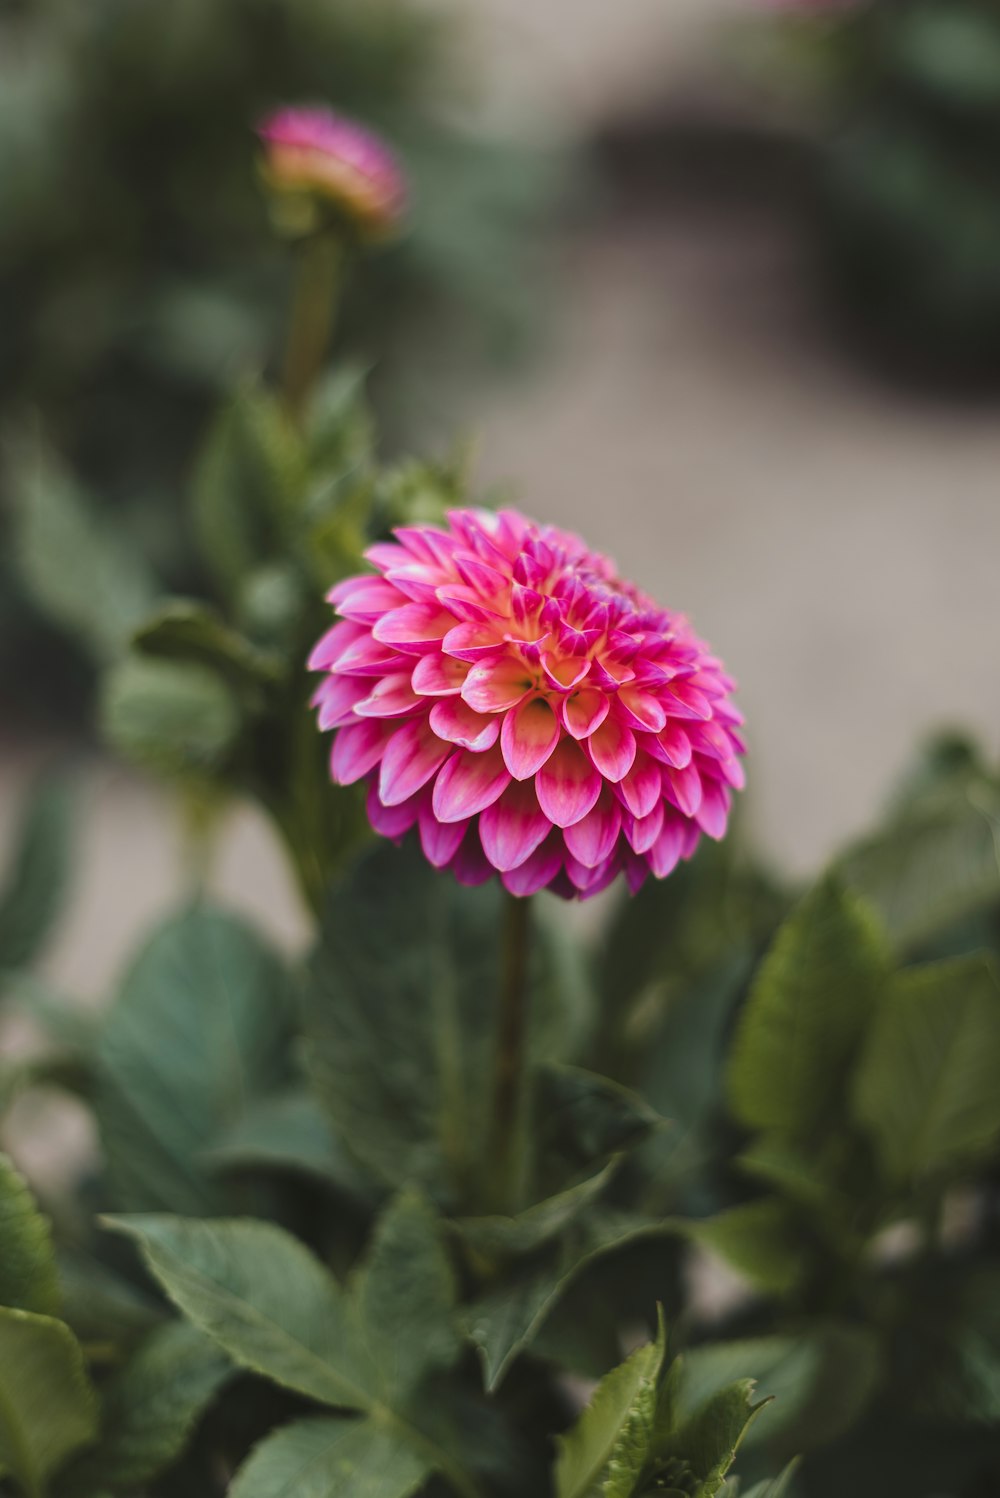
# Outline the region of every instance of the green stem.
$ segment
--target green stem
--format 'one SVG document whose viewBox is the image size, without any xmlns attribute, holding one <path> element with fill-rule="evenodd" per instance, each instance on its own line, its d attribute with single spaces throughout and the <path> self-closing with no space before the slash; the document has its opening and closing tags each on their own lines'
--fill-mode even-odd
<svg viewBox="0 0 1000 1498">
<path fill-rule="evenodd" d="M 336 232 L 328 229 L 309 234 L 301 243 L 292 301 L 284 364 L 284 388 L 289 405 L 297 418 L 301 416 L 310 393 L 323 367 L 329 347 L 343 277 L 345 258 L 343 241 Z"/>
<path fill-rule="evenodd" d="M 519 1183 L 517 1179 L 528 1025 L 528 966 L 530 911 L 530 899 L 507 895 L 502 978 L 494 1079 L 491 1152 L 494 1194 L 500 1210 L 510 1212 L 516 1209 Z"/>
</svg>

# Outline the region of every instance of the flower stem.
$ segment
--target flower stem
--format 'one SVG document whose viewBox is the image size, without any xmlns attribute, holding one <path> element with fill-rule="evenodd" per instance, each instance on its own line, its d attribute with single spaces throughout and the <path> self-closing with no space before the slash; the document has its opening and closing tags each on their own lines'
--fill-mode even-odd
<svg viewBox="0 0 1000 1498">
<path fill-rule="evenodd" d="M 515 1211 L 519 1192 L 518 1168 L 528 1024 L 528 965 L 530 918 L 530 900 L 509 895 L 505 896 L 504 946 L 494 1081 L 491 1158 L 493 1169 L 493 1188 L 497 1206 L 504 1212 Z"/>
<path fill-rule="evenodd" d="M 330 342 L 343 276 L 345 257 L 342 237 L 334 231 L 327 229 L 309 234 L 300 244 L 284 363 L 284 388 L 292 413 L 299 418 L 325 361 Z"/>
</svg>

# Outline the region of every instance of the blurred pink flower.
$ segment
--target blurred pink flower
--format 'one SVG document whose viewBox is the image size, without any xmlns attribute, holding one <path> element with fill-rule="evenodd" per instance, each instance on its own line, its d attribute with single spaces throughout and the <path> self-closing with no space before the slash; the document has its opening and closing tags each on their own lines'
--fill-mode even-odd
<svg viewBox="0 0 1000 1498">
<path fill-rule="evenodd" d="M 734 684 L 682 616 L 659 608 L 574 535 L 532 522 L 517 512 L 452 511 L 448 530 L 425 525 L 398 529 L 394 541 L 375 544 L 366 554 L 377 574 L 350 577 L 328 596 L 340 617 L 313 650 L 309 668 L 325 673 L 314 699 L 321 730 L 336 730 L 331 757 L 331 777 L 340 784 L 368 781 L 368 813 L 376 832 L 397 840 L 416 826 L 427 860 L 472 884 L 498 873 L 509 892 L 525 896 L 548 886 L 569 897 L 594 895 L 623 871 L 634 892 L 650 873 L 662 878 L 693 853 L 703 832 L 720 839 L 726 830 L 731 789 L 743 787 L 741 716 L 729 698 Z"/>
<path fill-rule="evenodd" d="M 256 131 L 264 146 L 264 173 L 269 186 L 279 191 L 314 194 L 336 205 L 362 232 L 377 238 L 393 232 L 399 225 L 406 210 L 407 192 L 405 177 L 397 158 L 380 138 L 365 127 L 324 107 L 285 107 L 274 112 L 259 124 Z"/>
</svg>

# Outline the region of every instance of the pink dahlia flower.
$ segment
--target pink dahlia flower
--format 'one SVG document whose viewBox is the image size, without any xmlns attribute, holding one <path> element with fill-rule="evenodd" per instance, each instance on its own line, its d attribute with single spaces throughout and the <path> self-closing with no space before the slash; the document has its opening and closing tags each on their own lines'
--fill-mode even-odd
<svg viewBox="0 0 1000 1498">
<path fill-rule="evenodd" d="M 339 784 L 368 781 L 368 813 L 376 832 L 397 840 L 416 826 L 427 860 L 472 884 L 498 873 L 508 891 L 525 896 L 548 886 L 569 897 L 594 895 L 623 871 L 634 892 L 650 873 L 662 878 L 695 849 L 703 832 L 716 839 L 725 833 L 732 789 L 743 787 L 741 716 L 729 698 L 734 684 L 682 615 L 665 611 L 617 575 L 612 563 L 571 534 L 532 522 L 513 510 L 451 512 L 448 530 L 424 525 L 403 528 L 365 554 L 377 572 L 340 582 L 328 596 L 340 618 L 316 645 L 309 667 L 325 674 L 314 698 L 321 729 L 334 731 L 331 776 Z"/>
<path fill-rule="evenodd" d="M 336 205 L 363 233 L 381 237 L 397 228 L 405 212 L 407 198 L 406 179 L 395 156 L 378 136 L 360 124 L 322 107 L 287 107 L 270 114 L 256 129 L 265 149 L 264 172 L 269 185 L 282 192 L 312 193 Z"/>
</svg>

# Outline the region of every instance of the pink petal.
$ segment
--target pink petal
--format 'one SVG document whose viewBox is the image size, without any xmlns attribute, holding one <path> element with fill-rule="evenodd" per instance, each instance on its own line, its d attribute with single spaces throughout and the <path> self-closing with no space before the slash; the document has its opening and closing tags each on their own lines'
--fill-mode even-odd
<svg viewBox="0 0 1000 1498">
<path fill-rule="evenodd" d="M 474 663 L 488 655 L 495 655 L 503 646 L 503 642 L 495 626 L 478 623 L 462 622 L 450 629 L 441 642 L 442 651 L 460 660 Z"/>
<path fill-rule="evenodd" d="M 406 664 L 406 658 L 398 653 L 393 647 L 382 644 L 374 639 L 366 630 L 364 636 L 352 642 L 340 654 L 333 668 L 338 674 L 369 677 L 383 675 L 389 671 L 403 669 Z"/>
<path fill-rule="evenodd" d="M 675 868 L 682 855 L 685 839 L 685 827 L 677 818 L 670 816 L 665 819 L 661 832 L 649 851 L 648 858 L 652 871 L 657 878 L 664 878 Z"/>
<path fill-rule="evenodd" d="M 345 619 L 372 625 L 384 614 L 405 604 L 407 599 L 400 591 L 382 578 L 370 577 L 355 580 L 355 586 L 341 596 L 338 601 L 338 613 Z"/>
<path fill-rule="evenodd" d="M 716 720 L 703 723 L 692 723 L 687 732 L 693 748 L 711 758 L 722 761 L 730 759 L 734 756 L 734 745 L 725 729 Z"/>
<path fill-rule="evenodd" d="M 472 827 L 467 833 L 450 866 L 451 870 L 460 883 L 467 886 L 481 885 L 494 876 L 496 872 L 485 856 L 480 843 L 476 828 Z"/>
<path fill-rule="evenodd" d="M 456 855 L 468 828 L 468 821 L 441 823 L 434 814 L 430 800 L 424 800 L 419 813 L 419 834 L 424 855 L 433 866 L 440 869 L 446 867 Z"/>
<path fill-rule="evenodd" d="M 379 792 L 383 804 L 389 806 L 401 803 L 427 783 L 451 752 L 451 745 L 441 740 L 434 733 L 425 719 L 409 721 L 393 735 L 381 760 Z"/>
<path fill-rule="evenodd" d="M 369 788 L 367 799 L 367 816 L 376 833 L 395 841 L 403 837 L 417 821 L 421 802 L 426 799 L 426 792 L 420 792 L 397 806 L 385 807 L 379 798 L 377 784 L 374 780 Z"/>
<path fill-rule="evenodd" d="M 677 769 L 683 769 L 691 762 L 692 752 L 692 745 L 687 733 L 676 721 L 668 721 L 667 725 L 655 738 L 650 746 L 650 751 L 665 764 Z"/>
<path fill-rule="evenodd" d="M 421 657 L 414 667 L 411 682 L 414 691 L 423 696 L 446 696 L 458 694 L 468 673 L 468 664 L 448 656 L 432 652 Z"/>
<path fill-rule="evenodd" d="M 622 780 L 618 788 L 621 799 L 635 818 L 643 818 L 651 813 L 662 794 L 662 776 L 673 772 L 663 770 L 651 756 L 640 750 L 630 771 Z"/>
<path fill-rule="evenodd" d="M 618 803 L 606 786 L 596 805 L 585 817 L 564 829 L 564 840 L 570 855 L 581 864 L 593 870 L 610 856 L 618 839 L 622 821 L 622 815 Z"/>
<path fill-rule="evenodd" d="M 646 881 L 650 872 L 649 866 L 645 858 L 638 857 L 626 850 L 624 865 L 625 876 L 630 894 L 636 895 Z"/>
<path fill-rule="evenodd" d="M 589 898 L 599 893 L 614 881 L 621 867 L 620 859 L 614 855 L 607 858 L 599 865 L 592 868 L 568 855 L 565 861 L 565 871 L 582 898 Z"/>
<path fill-rule="evenodd" d="M 552 824 L 541 810 L 533 784 L 513 782 L 503 793 L 500 798 L 482 812 L 479 821 L 479 835 L 486 855 L 492 866 L 503 873 L 522 865 L 542 843 L 551 830 Z"/>
<path fill-rule="evenodd" d="M 332 747 L 330 763 L 331 776 L 335 783 L 345 786 L 354 783 L 369 773 L 382 759 L 387 744 L 395 729 L 395 725 L 378 720 L 368 720 L 349 725 L 338 730 Z"/>
<path fill-rule="evenodd" d="M 627 811 L 623 815 L 623 826 L 626 837 L 635 854 L 646 854 L 659 836 L 663 826 L 665 812 L 663 800 L 658 799 L 651 812 L 645 817 L 637 818 Z"/>
<path fill-rule="evenodd" d="M 325 596 L 327 602 L 336 607 L 340 601 L 348 596 L 361 586 L 380 580 L 373 574 L 353 575 L 341 580 L 330 589 Z"/>
<path fill-rule="evenodd" d="M 430 714 L 430 724 L 439 737 L 474 752 L 482 752 L 495 744 L 500 734 L 500 719 L 497 715 L 489 716 L 477 712 L 459 697 L 448 697 L 435 702 Z"/>
<path fill-rule="evenodd" d="M 558 690 L 570 690 L 578 686 L 590 673 L 591 663 L 586 655 L 573 654 L 565 655 L 548 651 L 541 654 L 541 664 L 549 683 Z"/>
<path fill-rule="evenodd" d="M 610 700 L 607 694 L 592 688 L 584 688 L 564 698 L 561 704 L 562 721 L 569 734 L 578 741 L 587 738 L 602 724 L 607 717 L 610 709 Z"/>
<path fill-rule="evenodd" d="M 333 675 L 324 679 L 312 698 L 312 705 L 318 708 L 318 727 L 323 731 L 339 727 L 354 721 L 353 705 L 366 695 L 369 685 L 366 680 Z"/>
<path fill-rule="evenodd" d="M 384 718 L 405 716 L 425 707 L 424 700 L 412 691 L 409 672 L 388 675 L 378 680 L 368 696 L 357 702 L 355 711 L 359 717 L 379 717 Z"/>
<path fill-rule="evenodd" d="M 692 817 L 697 814 L 702 800 L 702 782 L 696 765 L 692 763 L 682 770 L 663 768 L 663 790 L 667 797 L 685 816 Z"/>
<path fill-rule="evenodd" d="M 519 703 L 533 686 L 531 673 L 523 661 L 506 655 L 488 657 L 473 665 L 461 689 L 462 698 L 479 713 L 501 712 Z"/>
<path fill-rule="evenodd" d="M 372 636 L 380 643 L 393 646 L 406 653 L 421 653 L 438 645 L 454 624 L 453 615 L 435 605 L 413 601 L 384 615 L 372 628 Z"/>
<path fill-rule="evenodd" d="M 661 689 L 661 700 L 669 716 L 707 721 L 712 717 L 712 705 L 708 698 L 698 689 L 687 684 L 686 680 L 680 679 L 664 685 Z"/>
<path fill-rule="evenodd" d="M 598 728 L 587 741 L 587 748 L 593 762 L 604 777 L 616 783 L 629 773 L 636 757 L 636 741 L 632 730 L 612 714 Z"/>
<path fill-rule="evenodd" d="M 626 710 L 631 726 L 655 733 L 663 729 L 666 725 L 667 715 L 657 696 L 632 686 L 625 686 L 618 692 L 618 702 Z"/>
<path fill-rule="evenodd" d="M 532 697 L 508 711 L 503 720 L 501 735 L 501 745 L 505 763 L 516 780 L 525 781 L 532 777 L 550 757 L 559 741 L 561 732 L 558 721 L 549 703 L 541 697 Z"/>
<path fill-rule="evenodd" d="M 481 753 L 475 753 L 465 750 L 456 750 L 438 774 L 433 793 L 433 809 L 438 819 L 444 822 L 455 822 L 471 817 L 482 811 L 499 797 L 511 780 L 498 746 Z"/>
<path fill-rule="evenodd" d="M 699 826 L 713 839 L 720 839 L 725 835 L 729 811 L 729 798 L 727 792 L 718 782 L 705 779 L 702 783 L 702 797 L 696 816 Z"/>
<path fill-rule="evenodd" d="M 568 738 L 562 740 L 546 763 L 538 772 L 535 783 L 539 802 L 544 812 L 556 826 L 564 828 L 582 820 L 597 802 L 603 782 L 601 777 L 575 742 Z"/>
<path fill-rule="evenodd" d="M 335 624 L 323 635 L 310 654 L 307 664 L 308 670 L 327 670 L 336 663 L 349 645 L 360 639 L 368 638 L 369 631 L 353 621 L 341 620 Z"/>
<path fill-rule="evenodd" d="M 529 896 L 550 885 L 562 871 L 565 853 L 561 836 L 553 832 L 523 863 L 501 875 L 501 881 L 507 891 L 516 896 Z"/>
</svg>

